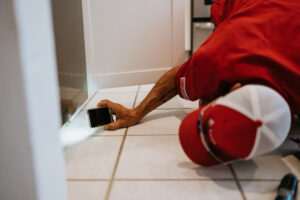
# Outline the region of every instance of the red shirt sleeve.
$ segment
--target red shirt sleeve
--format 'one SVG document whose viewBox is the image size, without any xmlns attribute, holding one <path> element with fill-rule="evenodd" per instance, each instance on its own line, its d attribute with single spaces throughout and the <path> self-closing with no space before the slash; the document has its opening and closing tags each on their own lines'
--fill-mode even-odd
<svg viewBox="0 0 300 200">
<path fill-rule="evenodd" d="M 227 92 L 231 85 L 222 79 L 222 69 L 217 66 L 213 59 L 213 55 L 208 55 L 211 53 L 205 52 L 205 46 L 201 47 L 190 57 L 188 61 L 183 64 L 177 73 L 176 78 L 177 93 L 183 98 L 193 101 L 198 99 L 202 99 L 210 101 Z"/>
<path fill-rule="evenodd" d="M 231 38 L 231 29 L 224 31 L 224 27 L 218 27 L 211 35 L 188 60 L 188 61 L 183 64 L 177 74 L 176 81 L 178 94 L 183 98 L 190 100 L 204 99 L 205 100 L 210 101 L 224 94 L 229 91 L 232 84 L 224 79 L 228 72 L 223 66 L 224 58 L 227 54 L 230 48 L 228 42 L 228 38 Z M 211 7 L 211 17 L 213 22 L 217 25 L 223 22 L 232 15 L 240 3 L 240 0 L 216 0 Z"/>
</svg>

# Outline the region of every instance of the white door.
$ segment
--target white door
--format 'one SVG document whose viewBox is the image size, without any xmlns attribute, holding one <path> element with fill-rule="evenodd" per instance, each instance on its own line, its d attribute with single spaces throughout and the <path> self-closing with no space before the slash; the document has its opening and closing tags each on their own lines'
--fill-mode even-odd
<svg viewBox="0 0 300 200">
<path fill-rule="evenodd" d="M 0 103 L 0 200 L 66 200 L 66 193 L 63 154 L 59 141 L 59 126 L 60 122 L 58 88 L 57 82 L 51 13 L 50 0 L 1 0 L 0 6 Z"/>
</svg>

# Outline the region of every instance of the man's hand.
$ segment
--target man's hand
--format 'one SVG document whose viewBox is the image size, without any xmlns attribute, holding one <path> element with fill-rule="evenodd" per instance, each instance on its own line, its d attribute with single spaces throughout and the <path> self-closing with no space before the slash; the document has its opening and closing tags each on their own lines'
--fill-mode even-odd
<svg viewBox="0 0 300 200">
<path fill-rule="evenodd" d="M 112 102 L 108 100 L 101 100 L 97 105 L 97 107 L 109 107 L 113 115 L 116 115 L 116 121 L 111 123 L 104 126 L 104 129 L 109 130 L 115 130 L 121 128 L 132 126 L 139 122 L 140 118 L 136 115 L 135 111 L 131 109 L 129 109 L 119 104 Z"/>
<path fill-rule="evenodd" d="M 171 69 L 167 72 L 160 78 L 147 96 L 137 107 L 133 109 L 129 109 L 119 104 L 112 102 L 108 100 L 103 100 L 96 105 L 99 107 L 104 107 L 106 106 L 110 108 L 112 114 L 116 115 L 116 122 L 111 123 L 103 127 L 108 130 L 115 130 L 120 128 L 129 127 L 134 125 L 138 123 L 145 115 L 172 98 L 177 95 L 175 79 L 176 81 L 176 74 L 179 69 L 181 65 L 180 65 Z"/>
</svg>

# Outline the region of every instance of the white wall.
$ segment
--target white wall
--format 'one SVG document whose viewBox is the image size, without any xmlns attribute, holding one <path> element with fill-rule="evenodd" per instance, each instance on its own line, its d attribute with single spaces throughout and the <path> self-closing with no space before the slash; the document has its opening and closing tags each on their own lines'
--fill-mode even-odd
<svg viewBox="0 0 300 200">
<path fill-rule="evenodd" d="M 60 86 L 80 89 L 83 90 L 87 90 L 87 77 L 85 57 L 84 35 L 83 30 L 82 2 L 83 0 L 51 0 L 52 4 L 53 18 L 56 47 L 57 67 L 58 65 L 59 78 Z"/>
<path fill-rule="evenodd" d="M 186 59 L 186 55 L 184 51 L 184 16 L 185 4 L 184 0 L 130 0 L 126 1 L 122 0 L 83 0 L 83 6 L 86 48 L 88 69 L 93 76 L 95 81 L 96 88 L 110 87 L 154 82 L 167 70 L 176 65 L 182 63 Z"/>
<path fill-rule="evenodd" d="M 21 0 L 1 0 L 0 5 L 0 93 L 0 162 L 0 200 L 62 200 L 66 199 L 66 194 L 63 155 L 58 139 L 59 123 L 60 122 L 58 92 L 54 51 L 54 46 L 51 20 L 50 1 L 46 0 L 29 0 L 25 1 Z"/>
</svg>

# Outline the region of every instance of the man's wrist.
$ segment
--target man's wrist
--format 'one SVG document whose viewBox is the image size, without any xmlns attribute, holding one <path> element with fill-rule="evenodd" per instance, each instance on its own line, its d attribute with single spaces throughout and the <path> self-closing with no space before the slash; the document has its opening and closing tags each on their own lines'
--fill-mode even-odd
<svg viewBox="0 0 300 200">
<path fill-rule="evenodd" d="M 139 107 L 137 107 L 131 110 L 134 117 L 135 118 L 139 121 L 140 120 L 143 118 L 142 111 Z"/>
</svg>

